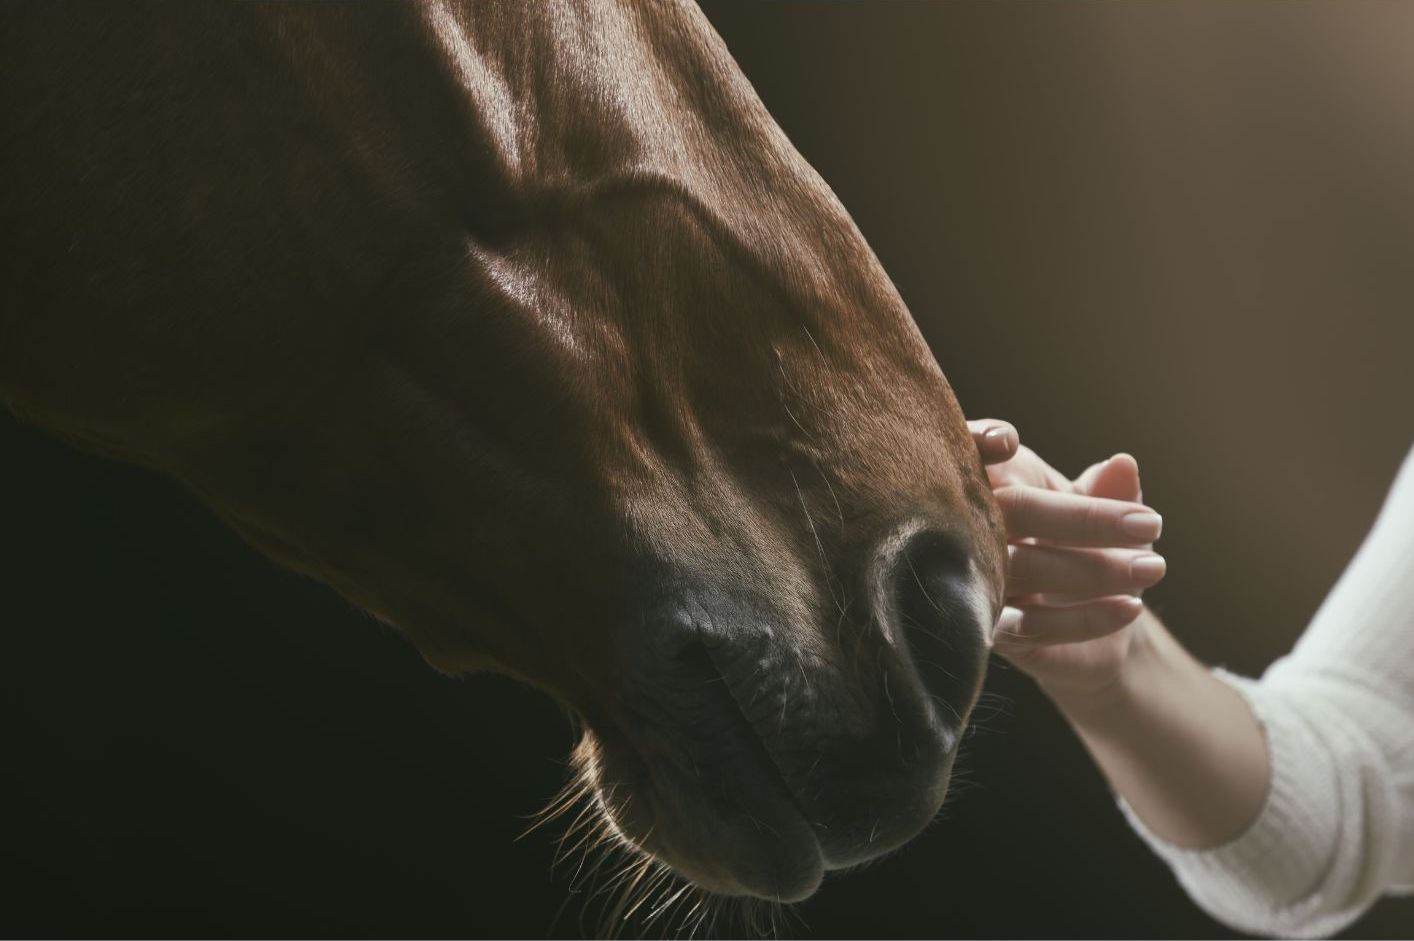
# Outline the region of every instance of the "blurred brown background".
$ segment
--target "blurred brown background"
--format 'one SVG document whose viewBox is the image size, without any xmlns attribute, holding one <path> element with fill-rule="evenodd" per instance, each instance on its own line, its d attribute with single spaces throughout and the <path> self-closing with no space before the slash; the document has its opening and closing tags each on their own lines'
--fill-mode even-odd
<svg viewBox="0 0 1414 941">
<path fill-rule="evenodd" d="M 1414 431 L 1414 3 L 798 3 L 712 4 L 713 19 L 774 115 L 847 205 L 891 273 L 970 415 L 1011 418 L 1029 444 L 1070 474 L 1120 449 L 1139 457 L 1147 498 L 1165 514 L 1170 576 L 1150 600 L 1200 657 L 1254 673 L 1290 647 L 1367 529 Z M 895 929 L 984 934 L 1195 934 L 1218 930 L 1191 917 L 1179 893 L 1116 822 L 1074 742 L 1020 677 L 995 670 L 990 687 L 1012 703 L 977 742 L 976 785 L 916 859 L 875 877 Z M 1414 933 L 1414 901 L 1388 903 L 1351 930 L 1357 936 Z M 959 891 L 927 870 L 948 853 L 971 858 L 989 877 L 967 877 Z M 851 889 L 845 905 L 867 905 L 868 893 Z"/>
<path fill-rule="evenodd" d="M 706 9 L 778 121 L 847 205 L 898 284 L 969 414 L 1013 419 L 1027 442 L 1069 473 L 1120 449 L 1139 457 L 1148 499 L 1165 514 L 1170 576 L 1150 600 L 1198 655 L 1252 673 L 1289 648 L 1367 529 L 1414 430 L 1414 3 L 881 2 L 710 2 Z M 511 842 L 523 821 L 558 785 L 569 734 L 555 706 L 502 680 L 447 681 L 321 588 L 275 571 L 165 480 L 74 454 L 7 419 L 1 428 L 6 542 L 21 555 L 7 567 L 8 629 L 0 633 L 0 731 L 7 743 L 0 800 L 0 930 L 7 934 L 442 935 L 577 933 L 573 904 L 557 918 L 566 878 L 548 879 L 549 835 Z M 800 910 L 799 936 L 1230 936 L 1195 910 L 1124 825 L 1075 740 L 1023 677 L 998 666 L 946 820 L 892 859 L 833 882 Z M 1385 902 L 1348 932 L 1358 938 L 1414 934 L 1414 900 Z"/>
</svg>

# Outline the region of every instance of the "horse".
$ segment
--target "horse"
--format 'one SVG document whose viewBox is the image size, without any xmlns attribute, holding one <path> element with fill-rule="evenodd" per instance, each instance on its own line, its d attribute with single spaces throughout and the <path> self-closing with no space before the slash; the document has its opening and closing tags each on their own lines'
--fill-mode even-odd
<svg viewBox="0 0 1414 941">
<path fill-rule="evenodd" d="M 276 563 L 316 579 L 401 632 L 434 668 L 454 675 L 496 670 L 565 702 L 584 727 L 575 765 L 592 814 L 612 842 L 714 894 L 790 902 L 811 896 L 827 871 L 847 869 L 898 848 L 935 817 L 982 677 L 1003 589 L 1005 543 L 1000 518 L 955 397 L 892 283 L 843 206 L 776 125 L 704 15 L 689 0 L 423 0 L 405 4 L 31 4 L 0 17 L 5 125 L 0 216 L 10 237 L 0 260 L 7 297 L 0 314 L 0 396 L 14 414 L 79 447 L 173 477 Z"/>
</svg>

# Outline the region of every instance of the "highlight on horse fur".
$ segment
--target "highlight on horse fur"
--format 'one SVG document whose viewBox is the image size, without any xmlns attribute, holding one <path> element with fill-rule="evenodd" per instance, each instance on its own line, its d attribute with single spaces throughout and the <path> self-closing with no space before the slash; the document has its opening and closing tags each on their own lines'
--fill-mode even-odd
<svg viewBox="0 0 1414 941">
<path fill-rule="evenodd" d="M 797 920 L 788 904 L 755 898 L 723 896 L 704 890 L 636 846 L 618 828 L 606 804 L 621 799 L 614 792 L 596 789 L 596 749 L 592 738 L 583 737 L 568 761 L 570 776 L 565 786 L 533 819 L 520 838 L 543 828 L 560 827 L 551 871 L 569 870 L 568 894 L 547 931 L 571 913 L 577 919 L 578 933 L 585 937 L 664 937 L 683 938 L 744 937 L 775 938 L 782 934 L 781 928 Z"/>
<path fill-rule="evenodd" d="M 703 938 L 726 937 L 777 938 L 788 932 L 782 930 L 803 925 L 791 904 L 740 896 L 722 896 L 701 888 L 634 844 L 614 823 L 616 814 L 608 805 L 634 798 L 598 788 L 597 747 L 591 736 L 584 732 L 566 764 L 567 783 L 531 820 L 518 838 L 523 839 L 536 831 L 558 829 L 550 872 L 569 872 L 567 896 L 545 930 L 549 935 L 564 918 L 574 917 L 580 937 L 622 937 Z M 982 694 L 967 737 L 988 730 L 994 720 L 1009 713 L 1010 702 L 995 694 Z M 965 767 L 954 767 L 948 799 L 930 824 L 939 824 L 961 795 L 976 785 Z M 886 853 L 850 867 L 855 871 L 877 865 L 892 854 Z"/>
</svg>

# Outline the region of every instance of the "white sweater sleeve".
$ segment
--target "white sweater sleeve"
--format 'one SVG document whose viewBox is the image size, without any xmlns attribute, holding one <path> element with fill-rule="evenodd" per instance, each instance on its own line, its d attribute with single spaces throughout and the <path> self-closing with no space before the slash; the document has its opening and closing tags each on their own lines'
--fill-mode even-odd
<svg viewBox="0 0 1414 941">
<path fill-rule="evenodd" d="M 1375 526 L 1292 653 L 1273 664 L 1258 682 L 1215 671 L 1243 695 L 1263 728 L 1271 761 L 1271 784 L 1264 807 L 1250 828 L 1234 841 L 1211 850 L 1183 850 L 1157 838 L 1122 804 L 1131 824 L 1172 869 L 1191 897 L 1214 917 L 1246 932 L 1297 937 L 1328 936 L 1347 926 L 1383 894 L 1414 892 L 1414 453 L 1410 451 Z"/>
</svg>

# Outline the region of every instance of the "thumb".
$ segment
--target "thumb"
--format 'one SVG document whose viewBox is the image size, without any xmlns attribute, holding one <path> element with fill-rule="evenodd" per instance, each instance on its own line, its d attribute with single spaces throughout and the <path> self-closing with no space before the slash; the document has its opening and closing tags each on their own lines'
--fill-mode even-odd
<svg viewBox="0 0 1414 941">
<path fill-rule="evenodd" d="M 1019 437 L 1014 426 L 1007 422 L 993 419 L 968 421 L 969 430 L 984 464 L 991 465 L 1006 462 L 1016 455 L 1019 445 Z"/>
</svg>

